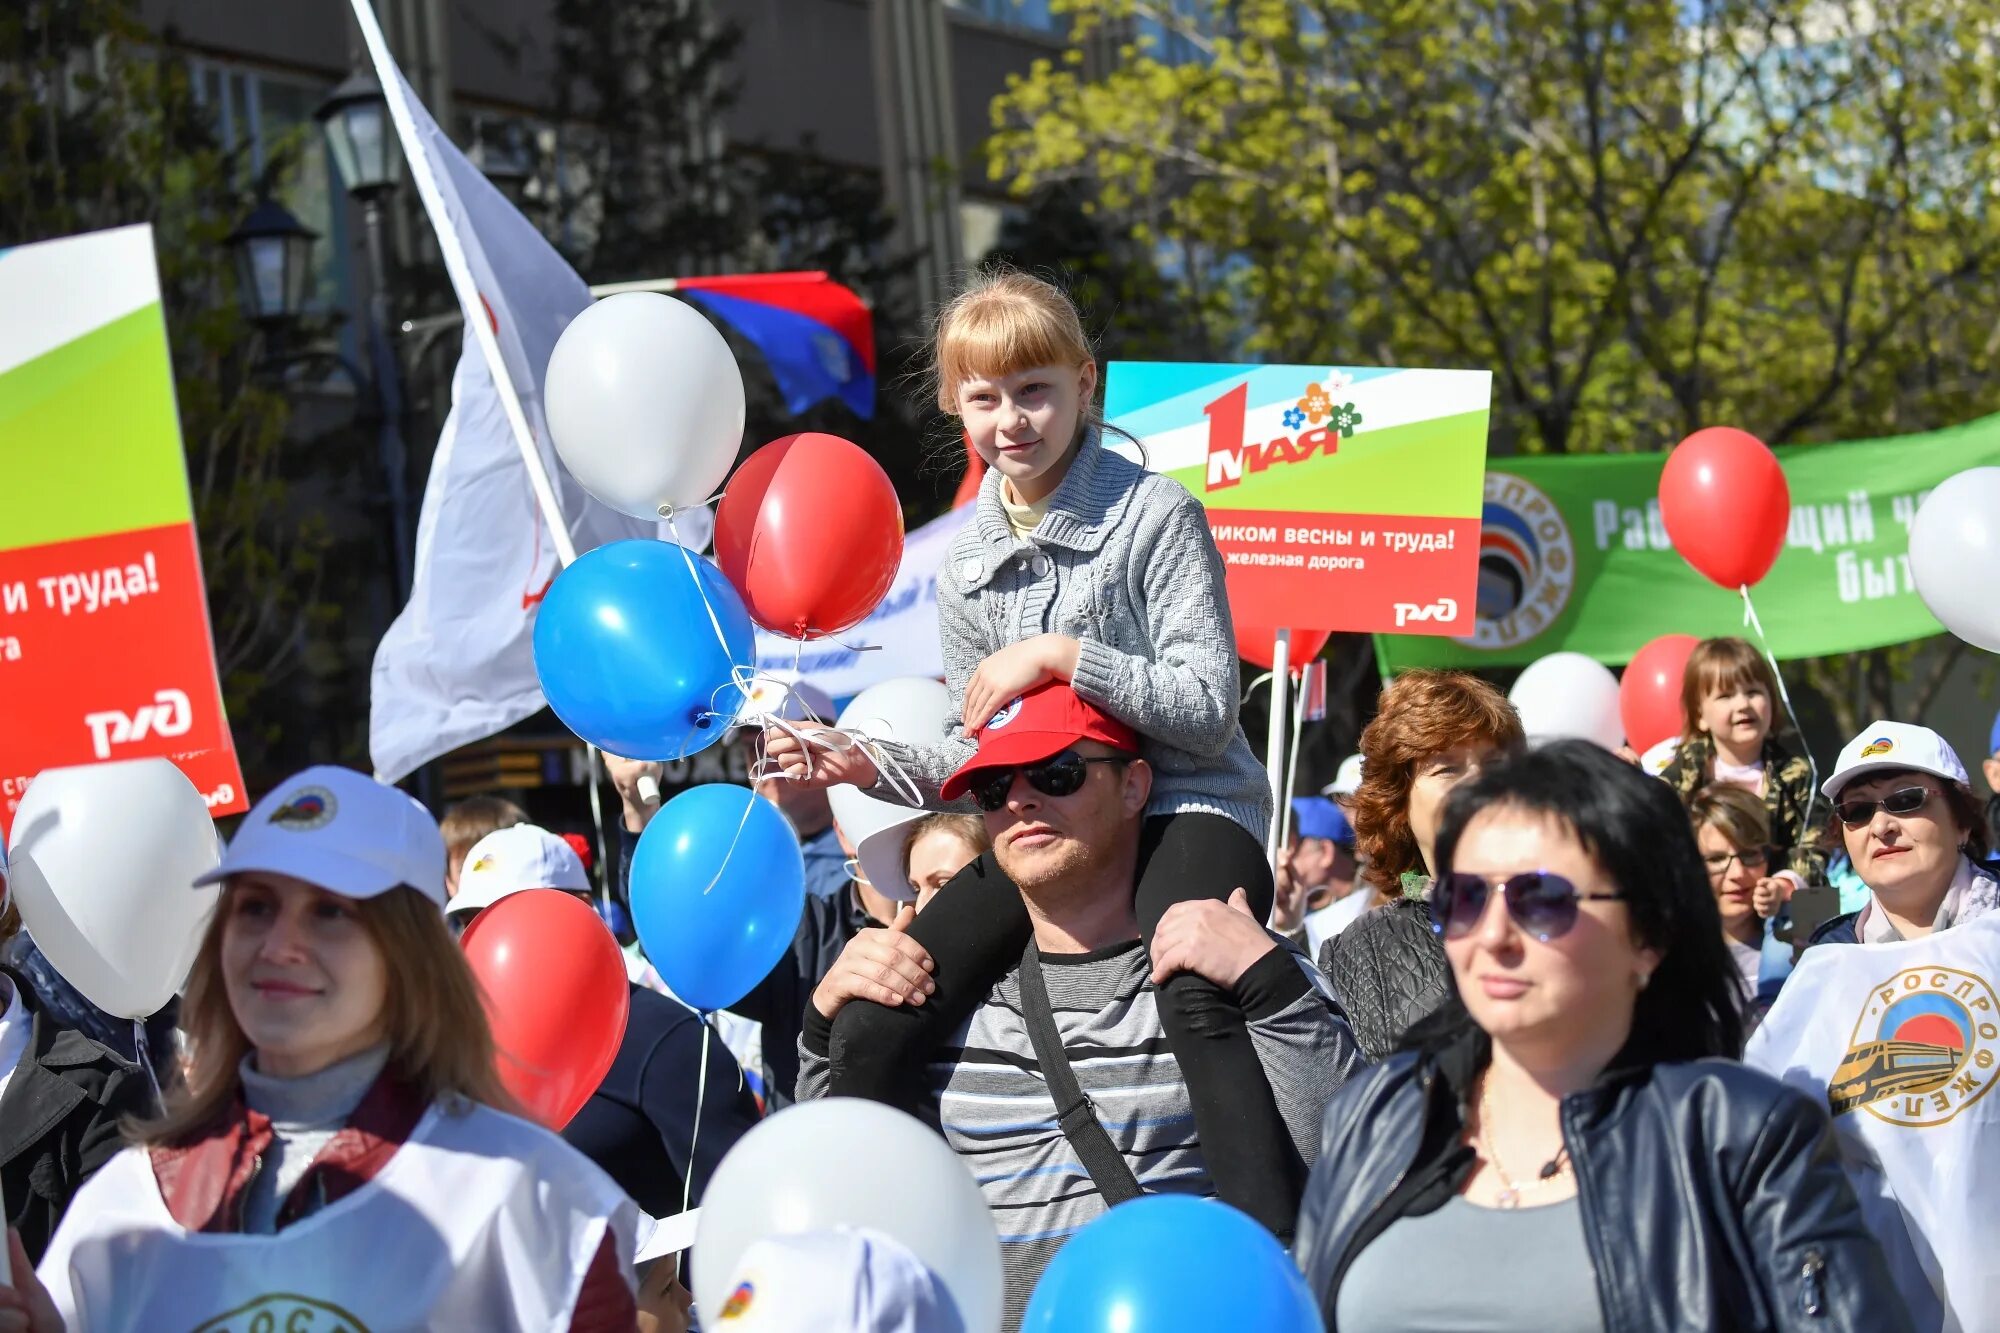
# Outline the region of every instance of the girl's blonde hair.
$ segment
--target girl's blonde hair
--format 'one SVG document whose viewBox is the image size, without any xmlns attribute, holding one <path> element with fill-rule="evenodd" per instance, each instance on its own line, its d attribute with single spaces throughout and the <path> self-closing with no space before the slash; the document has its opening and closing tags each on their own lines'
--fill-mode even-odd
<svg viewBox="0 0 2000 1333">
<path fill-rule="evenodd" d="M 493 1040 L 477 982 L 438 908 L 415 889 L 400 887 L 371 898 L 351 900 L 353 910 L 383 956 L 389 983 L 382 1019 L 390 1054 L 387 1070 L 429 1102 L 461 1098 L 518 1114 L 520 1108 L 498 1079 Z M 224 1112 L 239 1090 L 241 1060 L 252 1048 L 229 1003 L 221 967 L 221 944 L 237 882 L 231 879 L 221 896 L 188 979 L 179 1022 L 187 1043 L 180 1082 L 169 1095 L 162 1116 L 129 1126 L 130 1136 L 139 1143 L 172 1143 L 204 1129 Z"/>
<path fill-rule="evenodd" d="M 1000 266 L 975 273 L 960 293 L 942 308 L 937 319 L 934 348 L 938 406 L 946 414 L 957 416 L 957 389 L 969 378 L 1003 376 L 1034 367 L 1051 365 L 1078 366 L 1095 362 L 1095 355 L 1075 306 L 1063 291 L 1048 281 Z M 1095 424 L 1098 414 L 1094 403 L 1085 407 L 1085 421 Z"/>
<path fill-rule="evenodd" d="M 1754 684 L 1763 688 L 1775 708 L 1779 695 L 1777 681 L 1767 660 L 1752 644 L 1739 637 L 1719 637 L 1704 640 L 1697 644 L 1688 658 L 1682 682 L 1683 744 L 1693 742 L 1701 733 L 1701 708 L 1711 694 L 1732 691 L 1741 686 Z"/>
</svg>

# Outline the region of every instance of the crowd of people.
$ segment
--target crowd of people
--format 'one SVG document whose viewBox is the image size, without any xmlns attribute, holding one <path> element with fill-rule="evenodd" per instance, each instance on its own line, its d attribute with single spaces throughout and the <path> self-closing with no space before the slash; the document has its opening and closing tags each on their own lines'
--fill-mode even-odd
<svg viewBox="0 0 2000 1333">
<path fill-rule="evenodd" d="M 1252 1219 L 1293 1257 L 1325 1328 L 1356 1332 L 1723 1329 L 1966 1330 L 2000 1327 L 1995 1230 L 1953 1171 L 1992 1151 L 1974 1107 L 1993 1057 L 1991 991 L 1962 983 L 1857 1035 L 1854 1007 L 1827 1004 L 1861 958 L 1856 1002 L 1934 961 L 1913 951 L 1947 933 L 1975 943 L 2000 920 L 1989 820 L 1953 747 L 1925 726 L 1878 720 L 1851 739 L 1822 783 L 1777 726 L 1774 665 L 1741 638 L 1702 642 L 1684 673 L 1682 734 L 1656 755 L 1617 754 L 1581 740 L 1530 745 L 1507 697 L 1474 674 L 1416 669 L 1387 682 L 1354 755 L 1324 793 L 1292 797 L 1291 836 L 1271 863 L 1272 790 L 1243 733 L 1224 571 L 1199 506 L 1183 487 L 1103 447 L 1095 361 L 1068 299 L 1039 280 L 1004 273 L 978 279 L 939 319 L 937 393 L 992 471 L 939 573 L 939 615 L 953 719 L 936 744 L 836 734 L 834 701 L 807 686 L 736 734 L 757 784 L 797 832 L 810 892 L 784 958 L 726 1011 L 696 1013 L 651 968 L 617 911 L 663 770 L 610 756 L 621 851 L 593 880 L 589 844 L 536 827 L 511 802 L 483 797 L 434 816 L 406 794 L 350 770 L 316 766 L 272 788 L 241 821 L 211 876 L 222 892 L 183 991 L 140 1040 L 73 991 L 21 933 L 0 954 L 0 1172 L 14 1285 L 0 1288 L 0 1331 L 224 1328 L 479 1329 L 1020 1329 L 1056 1253 L 1108 1211 L 1151 1193 L 1212 1197 Z M 720 1308 L 693 1309 L 681 1260 L 647 1237 L 691 1205 L 764 1120 L 834 1096 L 888 1102 L 931 1125 L 978 1185 L 1000 1244 L 1000 1309 L 971 1311 L 896 1238 L 868 1228 L 761 1238 Z M 560 1134 L 532 1123 L 499 1078 L 489 1017 L 456 935 L 498 902 L 539 891 L 601 903 L 625 950 L 632 1008 L 608 1074 Z M 825 795 L 840 783 L 921 808 L 900 832 L 900 883 L 873 883 Z M 1864 1134 L 1914 1123 L 1953 1133 L 1885 1150 Z"/>
</svg>

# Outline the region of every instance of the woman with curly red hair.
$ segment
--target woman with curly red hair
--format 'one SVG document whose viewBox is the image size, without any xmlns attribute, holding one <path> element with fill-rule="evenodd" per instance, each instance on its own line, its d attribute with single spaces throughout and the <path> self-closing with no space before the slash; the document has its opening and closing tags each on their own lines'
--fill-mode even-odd
<svg viewBox="0 0 2000 1333">
<path fill-rule="evenodd" d="M 1426 897 L 1434 864 L 1434 845 L 1447 795 L 1494 756 L 1524 741 L 1519 716 L 1503 694 L 1485 681 L 1460 671 L 1414 670 L 1395 678 L 1381 693 L 1375 718 L 1361 735 L 1362 780 L 1348 804 L 1364 875 L 1385 903 L 1324 944 L 1319 961 L 1349 1015 L 1363 1052 L 1378 1060 L 1395 1049 L 1412 1025 L 1436 1010 L 1452 992 L 1448 964 L 1432 929 Z"/>
</svg>

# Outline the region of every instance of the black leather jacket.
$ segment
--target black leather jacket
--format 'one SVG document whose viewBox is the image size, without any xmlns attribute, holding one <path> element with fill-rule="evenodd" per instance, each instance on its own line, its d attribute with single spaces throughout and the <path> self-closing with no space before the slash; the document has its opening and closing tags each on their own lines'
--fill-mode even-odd
<svg viewBox="0 0 2000 1333">
<path fill-rule="evenodd" d="M 1837 1159 L 1827 1113 L 1796 1090 L 1733 1061 L 1702 1061 L 1609 1069 L 1593 1087 L 1563 1099 L 1560 1114 L 1607 1329 L 1614 1333 L 1749 1330 L 1908 1333 L 1913 1327 Z M 1436 1053 L 1403 1052 L 1356 1075 L 1330 1102 L 1300 1219 L 1295 1252 L 1332 1331 L 1336 1295 L 1349 1263 L 1399 1217 L 1430 1212 L 1455 1193 L 1476 1162 L 1463 1140 L 1462 1107 L 1490 1047 L 1476 1028 Z M 1417 1268 L 1445 1269 L 1450 1256 L 1412 1256 Z"/>
</svg>

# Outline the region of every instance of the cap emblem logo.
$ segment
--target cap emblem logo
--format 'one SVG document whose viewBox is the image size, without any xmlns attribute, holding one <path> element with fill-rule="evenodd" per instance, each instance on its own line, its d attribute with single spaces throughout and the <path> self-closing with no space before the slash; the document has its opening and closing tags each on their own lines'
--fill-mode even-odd
<svg viewBox="0 0 2000 1333">
<path fill-rule="evenodd" d="M 1895 748 L 1894 741 L 1890 738 L 1885 736 L 1873 739 L 1860 751 L 1859 758 L 1865 760 L 1877 755 L 1889 753 Z"/>
<path fill-rule="evenodd" d="M 720 1321 L 732 1321 L 743 1317 L 750 1309 L 754 1299 L 755 1288 L 753 1283 L 747 1280 L 740 1283 L 731 1293 L 725 1302 L 718 1317 Z"/>
<path fill-rule="evenodd" d="M 469 867 L 467 873 L 483 873 L 494 869 L 496 865 L 496 860 L 493 854 L 489 853 L 483 855 Z"/>
<path fill-rule="evenodd" d="M 290 831 L 307 832 L 321 828 L 332 822 L 337 812 L 337 804 L 331 792 L 322 787 L 308 787 L 297 792 L 269 816 L 269 822 Z"/>
<path fill-rule="evenodd" d="M 1001 709 L 987 722 L 983 730 L 990 732 L 1002 729 L 1018 716 L 1023 706 L 1023 699 L 1016 698 Z"/>
</svg>

